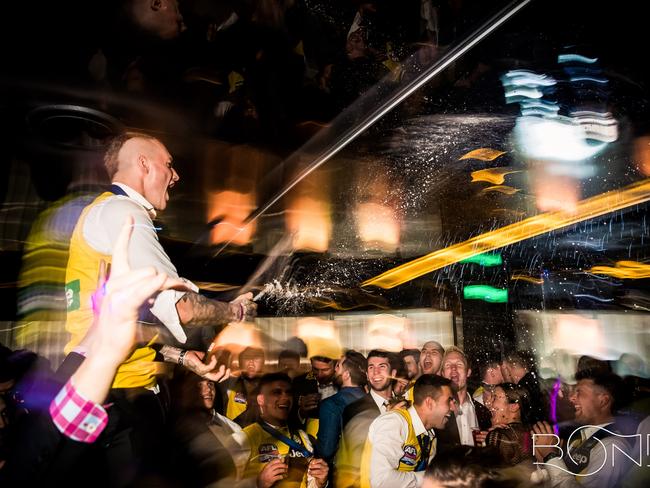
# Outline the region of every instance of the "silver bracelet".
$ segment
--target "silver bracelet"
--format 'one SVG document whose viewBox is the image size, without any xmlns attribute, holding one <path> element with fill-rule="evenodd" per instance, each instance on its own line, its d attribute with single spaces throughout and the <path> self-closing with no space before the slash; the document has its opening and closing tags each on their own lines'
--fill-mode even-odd
<svg viewBox="0 0 650 488">
<path fill-rule="evenodd" d="M 178 360 L 178 364 L 182 366 L 184 365 L 184 358 L 187 352 L 187 350 L 182 350 L 179 355 Z"/>
</svg>

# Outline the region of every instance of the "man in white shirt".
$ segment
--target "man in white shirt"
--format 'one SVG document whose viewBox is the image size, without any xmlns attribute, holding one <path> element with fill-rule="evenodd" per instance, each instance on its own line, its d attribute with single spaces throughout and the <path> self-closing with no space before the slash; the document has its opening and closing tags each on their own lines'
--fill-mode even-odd
<svg viewBox="0 0 650 488">
<path fill-rule="evenodd" d="M 570 488 L 582 486 L 591 487 L 602 487 L 617 486 L 624 475 L 631 467 L 631 461 L 627 456 L 634 458 L 635 454 L 630 451 L 630 445 L 635 441 L 635 436 L 623 436 L 615 421 L 617 403 L 621 398 L 624 386 L 620 377 L 611 373 L 587 370 L 576 373 L 577 386 L 569 399 L 575 408 L 575 420 L 581 426 L 573 431 L 563 449 L 558 448 L 559 439 L 554 433 L 552 427 L 546 422 L 539 422 L 533 426 L 533 447 L 538 466 L 543 468 L 542 472 L 550 478 L 550 485 L 554 487 Z"/>
<path fill-rule="evenodd" d="M 111 190 L 100 195 L 83 210 L 72 233 L 66 275 L 66 298 L 67 302 L 66 329 L 72 336 L 65 351 L 77 353 L 67 357 L 64 366 L 69 375 L 83 359 L 90 334 L 86 334 L 93 320 L 93 293 L 97 287 L 101 263 L 110 263 L 113 249 L 122 224 L 129 218 L 133 219 L 133 229 L 128 248 L 128 261 L 133 268 L 152 267 L 172 278 L 178 278 L 178 273 L 160 244 L 152 219 L 167 206 L 169 190 L 180 179 L 173 167 L 171 155 L 158 139 L 139 133 L 127 133 L 116 137 L 109 145 L 104 157 L 105 166 L 113 184 Z M 216 365 L 216 357 L 207 365 L 203 364 L 204 353 L 160 345 L 162 332 L 168 330 L 178 343 L 186 342 L 185 328 L 222 325 L 235 321 L 241 321 L 254 315 L 256 306 L 250 299 L 253 295 L 245 295 L 228 304 L 202 297 L 194 284 L 185 279 L 185 291 L 166 290 L 158 294 L 151 305 L 144 307 L 154 320 L 165 326 L 147 329 L 151 335 L 139 338 L 138 346 L 119 367 L 108 400 L 114 404 L 109 411 L 109 419 L 120 418 L 120 422 L 110 422 L 99 443 L 117 454 L 107 454 L 107 459 L 129 459 L 121 467 L 109 470 L 112 474 L 121 473 L 117 484 L 133 482 L 136 470 L 143 474 L 164 465 L 161 437 L 166 417 L 167 402 L 161 389 L 160 374 L 164 372 L 160 359 L 181 365 L 203 377 L 218 380 L 224 376 L 212 371 Z"/>
<path fill-rule="evenodd" d="M 472 431 L 476 429 L 483 431 L 479 438 L 483 440 L 490 425 L 491 416 L 488 409 L 479 403 L 473 401 L 467 390 L 467 379 L 471 373 L 466 356 L 460 348 L 452 346 L 447 348 L 442 363 L 442 376 L 450 380 L 457 394 L 458 406 L 451 418 L 455 421 L 448 423 L 445 432 L 438 433 L 441 446 L 453 445 L 457 444 L 475 446 Z"/>
<path fill-rule="evenodd" d="M 416 382 L 414 388 L 414 404 L 407 409 L 397 409 L 380 416 L 371 424 L 366 445 L 363 452 L 361 464 L 361 486 L 375 488 L 415 488 L 421 486 L 425 469 L 436 453 L 436 443 L 433 428 L 443 429 L 450 417 L 454 399 L 450 381 L 439 376 L 424 374 Z"/>
</svg>

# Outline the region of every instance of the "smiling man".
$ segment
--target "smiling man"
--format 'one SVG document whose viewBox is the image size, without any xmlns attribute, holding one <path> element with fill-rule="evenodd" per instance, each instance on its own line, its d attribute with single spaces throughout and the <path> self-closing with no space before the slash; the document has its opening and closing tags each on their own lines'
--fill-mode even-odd
<svg viewBox="0 0 650 488">
<path fill-rule="evenodd" d="M 477 428 L 483 433 L 478 436 L 482 442 L 490 425 L 491 415 L 490 411 L 478 402 L 474 402 L 467 390 L 467 379 L 471 373 L 467 359 L 463 351 L 455 346 L 447 347 L 442 363 L 441 375 L 450 380 L 457 393 L 458 405 L 457 411 L 452 416 L 454 421 L 447 424 L 445 430 L 438 433 L 440 440 L 440 448 L 459 444 L 473 446 L 474 442 L 472 431 Z"/>
<path fill-rule="evenodd" d="M 414 404 L 407 409 L 397 409 L 380 416 L 371 424 L 366 445 L 363 452 L 361 464 L 361 488 L 416 488 L 422 484 L 425 469 L 436 454 L 436 441 L 433 429 L 443 429 L 449 420 L 454 399 L 451 383 L 448 379 L 435 375 L 424 374 L 416 382 L 414 388 Z"/>
<path fill-rule="evenodd" d="M 554 434 L 553 428 L 546 422 L 539 422 L 533 426 L 535 457 L 549 475 L 551 485 L 566 488 L 584 486 L 594 488 L 616 486 L 632 465 L 630 455 L 634 456 L 627 441 L 633 439 L 632 435 L 627 439 L 622 435 L 624 423 L 618 426 L 615 417 L 624 394 L 625 387 L 621 378 L 614 374 L 595 370 L 585 370 L 576 373 L 577 384 L 570 400 L 575 409 L 575 421 L 580 427 L 573 431 L 568 439 L 564 450 L 557 449 L 558 439 Z"/>
<path fill-rule="evenodd" d="M 290 378 L 284 373 L 271 373 L 263 376 L 260 381 L 259 392 L 256 398 L 260 413 L 259 421 L 246 427 L 243 431 L 234 435 L 237 443 L 241 446 L 242 452 L 247 453 L 245 465 L 239 469 L 244 473 L 239 477 L 256 482 L 250 486 L 263 488 L 314 487 L 321 488 L 327 484 L 328 467 L 325 460 L 313 458 L 313 446 L 308 436 L 303 430 L 294 428 L 289 419 L 293 401 Z"/>
</svg>

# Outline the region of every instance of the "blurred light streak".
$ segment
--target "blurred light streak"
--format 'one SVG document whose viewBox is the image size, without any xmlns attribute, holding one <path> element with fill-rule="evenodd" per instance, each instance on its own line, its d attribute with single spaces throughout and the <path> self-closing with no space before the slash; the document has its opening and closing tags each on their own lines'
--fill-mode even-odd
<svg viewBox="0 0 650 488">
<path fill-rule="evenodd" d="M 377 286 L 383 288 L 392 288 L 423 275 L 473 256 L 498 249 L 530 238 L 618 210 L 643 203 L 650 200 L 650 179 L 645 179 L 621 189 L 607 192 L 581 201 L 576 204 L 575 211 L 567 211 L 563 210 L 541 214 L 480 235 L 452 246 L 436 251 L 387 271 L 362 283 L 362 286 Z"/>
<path fill-rule="evenodd" d="M 566 211 L 570 212 L 574 211 L 579 200 L 581 192 L 578 180 L 570 176 L 554 175 L 546 173 L 543 162 L 542 165 L 536 165 L 533 174 L 533 192 L 535 196 L 535 202 L 538 209 L 545 212 L 556 211 Z"/>
<path fill-rule="evenodd" d="M 233 354 L 238 354 L 247 347 L 263 348 L 262 334 L 260 330 L 255 324 L 244 322 L 238 322 L 229 324 L 216 335 L 209 348 L 210 351 L 221 349 L 227 349 Z"/>
<path fill-rule="evenodd" d="M 234 285 L 221 283 L 193 281 L 194 284 L 202 290 L 217 292 L 223 292 L 233 290 L 239 287 L 239 285 Z"/>
<path fill-rule="evenodd" d="M 524 281 L 532 283 L 532 284 L 541 285 L 545 282 L 542 278 L 536 278 L 528 275 L 518 274 L 513 274 L 510 278 L 510 280 L 515 281 Z"/>
<path fill-rule="evenodd" d="M 476 29 L 419 74 L 398 90 L 378 103 L 371 103 L 372 109 L 365 113 L 358 113 L 358 107 L 368 102 L 368 97 L 377 96 L 385 86 L 383 82 L 366 91 L 365 99 L 360 100 L 337 117 L 330 125 L 330 129 L 337 127 L 343 120 L 345 124 L 351 119 L 360 121 L 345 130 L 324 147 L 319 147 L 321 139 L 317 137 L 308 143 L 279 166 L 280 168 L 307 155 L 315 155 L 314 160 L 292 180 L 246 218 L 246 224 L 248 225 L 270 209 L 300 182 L 348 145 L 389 112 L 470 50 L 529 4 L 533 0 L 514 0 Z M 404 64 L 418 60 L 418 53 L 414 53 Z M 214 255 L 218 255 L 231 242 L 226 242 Z M 319 151 L 314 151 L 315 146 Z"/>
<path fill-rule="evenodd" d="M 491 267 L 501 265 L 503 262 L 502 255 L 495 253 L 484 253 L 464 259 L 459 262 L 464 263 L 475 263 L 485 267 Z"/>
<path fill-rule="evenodd" d="M 616 278 L 625 279 L 637 279 L 650 278 L 650 264 L 647 264 L 634 261 L 617 261 L 613 267 L 609 266 L 595 266 L 588 270 L 588 273 L 611 276 Z"/>
<path fill-rule="evenodd" d="M 367 330 L 366 345 L 367 349 L 380 349 L 397 352 L 409 346 L 411 343 L 409 332 L 409 320 L 405 317 L 400 317 L 389 314 L 380 314 L 369 318 L 367 325 Z"/>
<path fill-rule="evenodd" d="M 307 347 L 308 353 L 308 357 L 321 356 L 334 359 L 338 359 L 342 353 L 342 349 L 339 338 L 338 330 L 334 321 L 321 319 L 316 317 L 306 317 L 299 319 L 296 323 L 296 336 L 303 340 Z"/>
<path fill-rule="evenodd" d="M 317 252 L 324 252 L 328 250 L 332 227 L 330 215 L 330 207 L 326 201 L 305 196 L 293 200 L 286 212 L 286 225 L 287 231 L 293 235 L 293 248 L 296 250 L 309 250 Z"/>
<path fill-rule="evenodd" d="M 226 242 L 231 242 L 237 245 L 244 245 L 249 243 L 255 230 L 255 224 L 249 225 L 245 225 L 245 220 L 248 215 L 255 207 L 255 198 L 254 193 L 245 193 L 228 190 L 223 191 L 208 193 L 207 203 L 208 207 L 207 212 L 208 221 L 221 220 L 212 228 L 210 238 L 212 243 L 215 244 Z"/>
<path fill-rule="evenodd" d="M 590 355 L 600 359 L 606 356 L 604 335 L 599 320 L 593 319 L 571 314 L 567 314 L 557 318 L 555 325 L 554 337 L 552 343 L 555 349 L 563 349 L 581 355 Z"/>
<path fill-rule="evenodd" d="M 465 299 L 472 300 L 472 299 L 481 300 L 491 303 L 507 303 L 508 299 L 508 290 L 497 288 L 487 285 L 468 285 L 463 288 L 463 296 Z"/>
<path fill-rule="evenodd" d="M 634 142 L 634 149 L 633 160 L 636 164 L 637 168 L 646 176 L 650 175 L 650 136 L 646 135 L 645 136 L 637 137 Z"/>
<path fill-rule="evenodd" d="M 465 154 L 458 159 L 460 160 L 473 159 L 477 159 L 483 161 L 493 161 L 506 152 L 489 148 L 480 148 L 471 151 Z"/>
<path fill-rule="evenodd" d="M 370 203 L 362 203 L 357 206 L 356 216 L 359 236 L 366 245 L 366 249 L 378 249 L 392 251 L 400 244 L 400 225 L 394 209 L 389 206 L 378 203 L 368 202 Z"/>
<path fill-rule="evenodd" d="M 505 175 L 521 172 L 520 170 L 512 170 L 509 168 L 503 167 L 498 168 L 491 168 L 475 171 L 471 173 L 472 182 L 480 182 L 482 181 L 490 183 L 494 185 L 502 185 L 505 181 Z"/>
<path fill-rule="evenodd" d="M 513 195 L 521 190 L 516 188 L 505 185 L 498 185 L 496 186 L 491 186 L 481 190 L 481 194 L 492 192 L 496 192 L 508 195 Z"/>
</svg>

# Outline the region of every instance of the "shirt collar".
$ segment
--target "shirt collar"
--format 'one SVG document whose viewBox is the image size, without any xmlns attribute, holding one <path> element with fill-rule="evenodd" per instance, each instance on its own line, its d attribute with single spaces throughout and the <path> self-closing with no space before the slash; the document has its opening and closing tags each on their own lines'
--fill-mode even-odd
<svg viewBox="0 0 650 488">
<path fill-rule="evenodd" d="M 384 406 L 384 402 L 387 401 L 387 400 L 375 392 L 374 390 L 370 389 L 370 395 L 377 405 L 377 406 L 382 412 L 386 411 L 386 407 Z"/>
<path fill-rule="evenodd" d="M 141 194 L 129 186 L 123 183 L 117 182 L 111 183 L 121 188 L 126 193 L 128 197 L 134 200 L 145 208 L 149 215 L 152 219 L 156 218 L 157 214 L 152 204 L 145 199 Z"/>
<path fill-rule="evenodd" d="M 412 421 L 413 430 L 416 437 L 424 433 L 428 433 L 428 432 L 413 405 L 408 408 L 408 411 L 411 417 Z"/>
<path fill-rule="evenodd" d="M 580 434 L 583 440 L 585 440 L 592 436 L 602 428 L 606 427 L 612 424 L 614 422 L 607 422 L 607 423 L 596 425 L 592 427 L 582 428 L 581 427 Z"/>
</svg>

